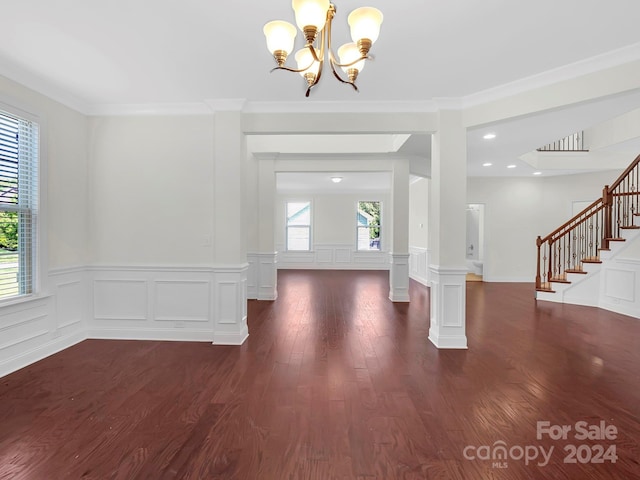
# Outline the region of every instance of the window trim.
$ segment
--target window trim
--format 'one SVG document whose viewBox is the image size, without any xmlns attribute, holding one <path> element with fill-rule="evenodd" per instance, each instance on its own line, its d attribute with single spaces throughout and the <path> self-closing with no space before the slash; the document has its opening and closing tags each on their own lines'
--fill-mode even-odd
<svg viewBox="0 0 640 480">
<path fill-rule="evenodd" d="M 383 204 L 382 200 L 374 199 L 367 200 L 356 200 L 355 211 L 356 222 L 355 229 L 356 236 L 355 241 L 355 251 L 359 253 L 379 253 L 383 252 Z M 379 203 L 380 207 L 380 219 L 378 225 L 373 226 L 369 227 L 363 226 L 358 225 L 358 220 L 359 204 L 363 202 L 368 202 L 372 203 L 375 202 Z M 360 249 L 358 243 L 358 235 L 360 228 L 379 228 L 379 249 Z"/>
<path fill-rule="evenodd" d="M 47 271 L 48 261 L 47 207 L 48 203 L 48 165 L 45 138 L 48 138 L 48 127 L 45 115 L 38 109 L 29 104 L 0 93 L 0 111 L 36 123 L 38 127 L 38 140 L 37 197 L 36 210 L 37 214 L 36 221 L 36 233 L 32 239 L 32 289 L 31 293 L 0 299 L 0 307 L 10 306 L 50 297 L 48 290 L 49 286 Z"/>
<path fill-rule="evenodd" d="M 285 237 L 285 252 L 301 252 L 305 253 L 313 251 L 313 203 L 312 199 L 299 199 L 293 198 L 291 199 L 285 199 L 284 206 L 284 219 L 285 227 L 284 231 Z M 289 237 L 288 233 L 289 229 L 287 212 L 289 203 L 304 203 L 308 201 L 310 210 L 309 217 L 309 225 L 296 225 L 293 227 L 307 227 L 309 231 L 309 248 L 305 250 L 293 249 L 289 249 Z"/>
</svg>

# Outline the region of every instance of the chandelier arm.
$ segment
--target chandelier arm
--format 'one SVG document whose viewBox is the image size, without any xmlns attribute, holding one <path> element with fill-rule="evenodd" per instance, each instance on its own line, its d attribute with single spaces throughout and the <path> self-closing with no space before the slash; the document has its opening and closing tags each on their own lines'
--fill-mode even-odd
<svg viewBox="0 0 640 480">
<path fill-rule="evenodd" d="M 330 60 L 330 64 L 334 77 L 342 83 L 351 85 L 354 89 L 355 91 L 359 92 L 359 90 L 356 85 L 356 84 L 350 81 L 344 80 L 337 72 L 335 68 L 335 65 L 339 65 L 334 63 L 334 62 Z"/>
<path fill-rule="evenodd" d="M 270 74 L 277 70 L 283 70 L 296 73 L 300 73 L 305 71 L 310 68 L 311 64 L 307 67 L 302 69 L 296 69 L 289 67 L 285 66 L 281 66 L 275 67 L 270 70 Z"/>
<path fill-rule="evenodd" d="M 337 67 L 350 67 L 363 60 L 373 60 L 373 57 L 367 56 L 363 56 L 347 64 L 342 64 L 335 61 L 335 56 L 334 58 L 331 54 L 332 59 L 332 63 Z"/>
</svg>

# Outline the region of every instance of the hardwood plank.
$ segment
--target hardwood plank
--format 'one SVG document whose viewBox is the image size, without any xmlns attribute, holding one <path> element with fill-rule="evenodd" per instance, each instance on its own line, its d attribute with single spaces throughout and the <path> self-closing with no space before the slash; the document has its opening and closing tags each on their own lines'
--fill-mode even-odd
<svg viewBox="0 0 640 480">
<path fill-rule="evenodd" d="M 93 479 L 385 480 L 396 479 L 627 479 L 640 477 L 640 378 L 637 373 L 640 356 L 640 321 L 598 309 L 560 304 L 535 303 L 533 284 L 499 284 L 475 282 L 467 283 L 467 331 L 469 351 L 438 350 L 428 341 L 429 289 L 411 282 L 411 304 L 392 304 L 388 299 L 388 272 L 281 271 L 278 278 L 279 298 L 273 302 L 248 302 L 250 337 L 240 348 L 185 342 L 87 341 L 0 379 L 0 479 L 30 480 L 36 478 Z M 510 446 L 555 448 L 548 465 L 510 458 L 503 469 L 489 460 L 464 458 L 465 447 L 493 446 L 499 440 Z M 616 440 L 575 440 L 575 432 L 565 440 L 536 439 L 538 421 L 575 428 L 576 421 L 598 426 L 601 421 L 618 429 Z M 617 463 L 564 463 L 566 445 L 571 443 L 591 449 L 599 444 L 616 447 Z"/>
</svg>

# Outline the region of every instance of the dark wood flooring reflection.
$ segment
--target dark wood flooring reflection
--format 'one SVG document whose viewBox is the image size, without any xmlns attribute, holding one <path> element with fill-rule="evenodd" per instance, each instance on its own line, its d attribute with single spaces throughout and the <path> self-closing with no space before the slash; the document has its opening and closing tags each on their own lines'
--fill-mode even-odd
<svg viewBox="0 0 640 480">
<path fill-rule="evenodd" d="M 249 302 L 250 337 L 242 347 L 213 346 L 203 343 L 88 340 L 0 380 L 0 480 L 87 479 L 391 480 L 396 479 L 640 479 L 640 320 L 590 308 L 534 302 L 533 285 L 467 283 L 467 324 L 469 351 L 438 351 L 428 340 L 429 290 L 412 282 L 410 304 L 392 304 L 388 299 L 388 276 L 385 272 L 283 271 L 279 273 L 279 299 L 274 302 Z M 603 423 L 618 430 L 615 438 L 587 440 L 575 439 L 577 421 L 596 429 Z M 537 438 L 537 421 L 571 426 L 566 439 Z"/>
</svg>

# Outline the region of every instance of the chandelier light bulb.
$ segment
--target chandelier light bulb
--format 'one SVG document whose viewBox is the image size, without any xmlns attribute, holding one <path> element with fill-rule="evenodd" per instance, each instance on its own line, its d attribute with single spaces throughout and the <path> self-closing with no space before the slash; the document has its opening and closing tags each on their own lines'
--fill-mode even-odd
<svg viewBox="0 0 640 480">
<path fill-rule="evenodd" d="M 325 25 L 327 14 L 330 4 L 329 0 L 293 0 L 292 4 L 295 14 L 296 22 L 300 30 L 304 32 L 306 27 L 315 27 L 317 32 L 321 31 Z"/>
<path fill-rule="evenodd" d="M 293 50 L 295 38 L 297 32 L 295 27 L 290 23 L 283 21 L 273 21 L 266 24 L 263 29 L 266 38 L 268 50 L 273 54 L 279 65 L 283 65 L 286 58 L 291 52 Z"/>
<path fill-rule="evenodd" d="M 320 68 L 320 63 L 314 59 L 309 47 L 304 47 L 296 52 L 295 59 L 299 70 L 303 70 L 299 74 L 307 80 L 308 85 L 312 85 L 314 83 Z M 316 55 L 319 55 L 317 48 L 316 51 Z"/>
<path fill-rule="evenodd" d="M 355 82 L 359 73 L 364 68 L 365 60 L 358 60 L 362 57 L 358 47 L 355 43 L 348 43 L 341 46 L 338 50 L 338 55 L 340 59 L 340 63 L 344 66 L 341 67 L 344 72 L 348 74 L 350 82 Z"/>
<path fill-rule="evenodd" d="M 383 20 L 383 15 L 378 9 L 371 7 L 361 7 L 351 12 L 348 18 L 348 23 L 350 27 L 352 40 L 360 47 L 362 55 L 366 56 L 371 45 L 378 39 L 381 25 Z M 365 53 L 362 49 L 366 49 Z"/>
</svg>

